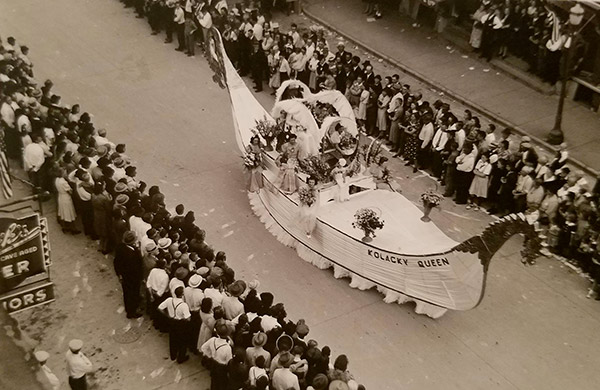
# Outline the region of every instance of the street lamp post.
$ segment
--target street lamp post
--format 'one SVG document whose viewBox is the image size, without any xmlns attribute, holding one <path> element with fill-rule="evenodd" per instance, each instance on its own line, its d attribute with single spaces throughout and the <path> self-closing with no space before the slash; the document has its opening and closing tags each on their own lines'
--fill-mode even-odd
<svg viewBox="0 0 600 390">
<path fill-rule="evenodd" d="M 565 46 L 568 44 L 564 60 L 564 66 L 561 73 L 561 87 L 558 106 L 553 129 L 548 133 L 547 141 L 552 144 L 557 145 L 563 142 L 564 138 L 564 134 L 562 130 L 562 119 L 565 99 L 567 92 L 567 83 L 571 76 L 573 54 L 575 45 L 574 44 L 575 39 L 578 34 L 577 28 L 582 22 L 584 14 L 584 8 L 578 3 L 570 9 L 569 22 L 569 31 L 568 36 L 565 42 Z"/>
</svg>

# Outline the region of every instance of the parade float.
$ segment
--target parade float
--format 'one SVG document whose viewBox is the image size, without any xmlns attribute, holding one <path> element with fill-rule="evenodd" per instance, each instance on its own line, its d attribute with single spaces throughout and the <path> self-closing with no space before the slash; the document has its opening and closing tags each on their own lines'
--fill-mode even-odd
<svg viewBox="0 0 600 390">
<path fill-rule="evenodd" d="M 215 81 L 228 90 L 231 102 L 236 139 L 241 153 L 249 160 L 250 169 L 261 166 L 252 173 L 260 175 L 262 188 L 249 192 L 250 203 L 254 212 L 280 242 L 295 249 L 300 257 L 321 269 L 333 268 L 335 278 L 349 278 L 351 287 L 363 290 L 375 288 L 384 295 L 385 302 L 416 302 L 415 312 L 437 318 L 449 310 L 468 310 L 477 306 L 483 298 L 488 267 L 493 256 L 510 237 L 519 233 L 524 235 L 523 263 L 532 262 L 540 246 L 533 227 L 523 215 L 511 215 L 492 223 L 481 233 L 461 243 L 454 241 L 429 220 L 429 212 L 438 199 L 430 194 L 422 194 L 423 211 L 392 187 L 382 189 L 367 169 L 373 148 L 378 146 L 376 142 L 371 142 L 361 148 L 358 144 L 359 133 L 351 106 L 341 92 L 328 90 L 314 94 L 301 82 L 294 80 L 284 82 L 277 92 L 275 105 L 269 113 L 255 98 L 228 58 L 216 30 L 213 35 L 209 59 L 215 74 Z M 282 190 L 279 183 L 281 142 L 276 139 L 285 131 L 296 135 L 305 155 L 298 159 L 296 173 L 299 190 L 291 192 Z M 338 160 L 345 160 L 344 177 L 348 200 L 340 201 L 338 186 L 331 176 Z M 260 138 L 260 163 L 248 158 L 251 138 Z M 310 196 L 303 185 L 309 177 L 318 177 L 318 196 Z M 307 204 L 316 216 L 309 233 L 302 221 Z M 331 147 L 332 132 L 342 128 L 336 149 Z"/>
</svg>

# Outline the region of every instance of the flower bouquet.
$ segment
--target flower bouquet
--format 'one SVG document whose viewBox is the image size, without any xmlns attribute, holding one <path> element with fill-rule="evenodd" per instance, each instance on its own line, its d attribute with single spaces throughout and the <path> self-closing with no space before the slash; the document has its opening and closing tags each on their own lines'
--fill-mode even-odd
<svg viewBox="0 0 600 390">
<path fill-rule="evenodd" d="M 355 221 L 351 224 L 355 228 L 360 229 L 364 232 L 364 236 L 362 239 L 363 242 L 368 242 L 372 241 L 372 237 L 376 237 L 374 233 L 376 229 L 380 229 L 384 227 L 384 221 L 380 219 L 379 215 L 372 209 L 368 208 L 359 209 L 354 215 Z"/>
<path fill-rule="evenodd" d="M 345 156 L 349 156 L 355 153 L 358 144 L 358 140 L 348 132 L 344 132 L 342 136 L 341 137 L 340 142 L 338 145 L 341 151 Z"/>
<path fill-rule="evenodd" d="M 420 195 L 424 206 L 424 214 L 421 220 L 425 222 L 430 222 L 429 214 L 433 208 L 439 205 L 444 197 L 440 194 L 431 189 Z"/>
<path fill-rule="evenodd" d="M 304 205 L 311 207 L 310 206 L 315 203 L 316 197 L 314 190 L 308 187 L 300 187 L 298 191 L 299 199 L 301 204 Z"/>
<path fill-rule="evenodd" d="M 323 122 L 326 117 L 333 116 L 339 116 L 338 112 L 332 104 L 317 101 L 313 103 L 311 103 L 304 101 L 305 106 L 309 109 L 319 127 L 322 126 Z"/>
<path fill-rule="evenodd" d="M 274 139 L 283 131 L 282 126 L 275 122 L 267 119 L 265 115 L 264 118 L 259 120 L 255 120 L 256 125 L 254 130 L 259 133 L 261 137 L 265 140 L 266 144 L 265 151 L 273 151 L 273 147 L 271 145 Z"/>
<path fill-rule="evenodd" d="M 298 160 L 298 163 L 300 172 L 302 172 L 310 176 L 316 176 L 321 183 L 325 183 L 331 181 L 331 173 L 332 167 L 318 156 L 313 155 L 306 158 Z"/>
<path fill-rule="evenodd" d="M 246 153 L 244 157 L 243 158 L 244 167 L 249 170 L 256 168 L 260 165 L 260 161 L 259 160 L 254 153 Z"/>
</svg>

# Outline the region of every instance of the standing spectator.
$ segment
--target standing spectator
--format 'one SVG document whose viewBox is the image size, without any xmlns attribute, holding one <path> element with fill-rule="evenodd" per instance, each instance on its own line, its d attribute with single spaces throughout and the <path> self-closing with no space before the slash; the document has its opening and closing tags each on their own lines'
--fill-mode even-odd
<svg viewBox="0 0 600 390">
<path fill-rule="evenodd" d="M 86 374 L 93 372 L 93 365 L 81 350 L 83 346 L 83 341 L 76 339 L 74 339 L 69 342 L 69 350 L 66 354 L 67 372 L 69 376 L 68 381 L 72 390 L 87 390 L 87 383 Z"/>
<path fill-rule="evenodd" d="M 154 327 L 162 331 L 166 331 L 167 329 L 165 322 L 160 315 L 157 315 L 157 307 L 166 299 L 169 282 L 169 276 L 165 269 L 165 260 L 159 258 L 156 262 L 155 267 L 150 272 L 147 278 L 146 284 L 148 300 L 147 307 L 148 313 L 151 319 L 154 320 Z"/>
<path fill-rule="evenodd" d="M 534 184 L 534 180 L 531 174 L 532 170 L 531 166 L 523 166 L 520 171 L 515 188 L 513 191 L 514 201 L 514 212 L 524 212 L 527 208 L 527 197 Z"/>
<path fill-rule="evenodd" d="M 183 52 L 185 49 L 185 12 L 182 6 L 181 7 L 181 2 L 176 2 L 174 9 L 174 18 L 173 20 L 178 42 L 178 46 L 175 50 Z"/>
<path fill-rule="evenodd" d="M 189 306 L 183 299 L 184 289 L 181 285 L 175 288 L 175 295 L 166 299 L 158 306 L 158 310 L 168 315 L 169 319 L 169 345 L 170 357 L 172 361 L 176 361 L 180 364 L 188 360 L 187 349 L 187 345 L 189 333 L 189 324 L 191 317 Z"/>
<path fill-rule="evenodd" d="M 43 146 L 43 140 L 41 135 L 36 133 L 32 137 L 33 142 L 26 147 L 23 156 L 24 164 L 24 168 L 28 175 L 31 182 L 35 188 L 42 188 L 46 180 L 45 163 L 45 158 L 51 156 L 51 154 L 45 144 Z"/>
<path fill-rule="evenodd" d="M 57 217 L 64 233 L 69 232 L 75 235 L 80 233 L 74 225 L 77 217 L 72 198 L 72 189 L 66 179 L 67 175 L 66 171 L 64 169 L 60 168 L 57 173 L 57 177 L 55 180 L 55 187 L 58 195 L 57 198 Z"/>
<path fill-rule="evenodd" d="M 210 30 L 213 26 L 212 16 L 211 15 L 206 4 L 203 3 L 199 9 L 197 17 L 200 24 L 202 28 L 203 44 L 203 48 L 206 53 L 208 53 L 209 45 L 210 34 Z"/>
<path fill-rule="evenodd" d="M 389 90 L 385 87 L 380 94 L 377 101 L 377 115 L 376 128 L 379 132 L 379 137 L 388 132 L 388 118 L 387 111 L 391 98 L 389 95 Z M 376 135 L 375 133 L 371 135 Z"/>
<path fill-rule="evenodd" d="M 139 318 L 142 314 L 138 312 L 138 308 L 140 301 L 140 290 L 142 278 L 142 269 L 143 263 L 141 254 L 136 245 L 137 240 L 136 235 L 133 231 L 126 231 L 123 235 L 121 243 L 116 248 L 114 262 L 115 271 L 121 283 L 123 292 L 125 310 L 127 314 L 127 318 Z"/>
<path fill-rule="evenodd" d="M 472 171 L 474 169 L 476 157 L 476 152 L 471 143 L 466 143 L 462 151 L 455 160 L 457 164 L 455 177 L 456 179 L 456 196 L 455 200 L 457 204 L 466 204 L 467 202 L 469 186 L 470 186 L 473 175 Z"/>
<path fill-rule="evenodd" d="M 423 125 L 419 133 L 419 146 L 417 152 L 417 163 L 415 167 L 417 166 L 422 169 L 426 169 L 430 159 L 431 143 L 434 133 L 434 128 L 432 120 L 432 116 L 429 112 L 423 115 Z"/>
<path fill-rule="evenodd" d="M 212 337 L 213 332 L 216 320 L 215 320 L 213 312 L 213 303 L 211 298 L 206 297 L 201 301 L 200 312 L 201 326 L 199 332 L 197 345 L 197 349 L 201 349 L 202 345 Z"/>
<path fill-rule="evenodd" d="M 413 172 L 417 172 L 417 164 L 416 157 L 417 159 L 418 140 L 418 136 L 421 124 L 420 126 L 418 117 L 416 113 L 412 113 L 410 116 L 409 122 L 404 131 L 406 138 L 404 149 L 404 157 L 406 161 L 405 165 L 408 166 L 413 165 Z"/>
<path fill-rule="evenodd" d="M 492 167 L 488 160 L 488 154 L 483 154 L 477 162 L 473 171 L 474 176 L 469 189 L 469 193 L 471 196 L 471 200 L 467 206 L 468 209 L 478 210 L 483 200 L 487 198 L 488 191 L 489 179 L 491 173 Z"/>
<path fill-rule="evenodd" d="M 208 363 L 211 377 L 211 390 L 228 390 L 228 383 L 227 366 L 232 358 L 232 348 L 228 341 L 229 333 L 229 327 L 224 323 L 219 323 L 216 327 L 217 336 L 212 337 L 203 344 L 200 349 L 203 356 L 211 363 Z"/>
<path fill-rule="evenodd" d="M 34 356 L 40 366 L 39 370 L 36 372 L 36 376 L 39 382 L 48 385 L 43 387 L 52 390 L 60 390 L 60 382 L 58 378 L 51 370 L 46 364 L 49 357 L 48 352 L 44 351 L 34 351 Z"/>
<path fill-rule="evenodd" d="M 298 377 L 290 370 L 290 366 L 294 363 L 294 356 L 289 352 L 284 352 L 279 355 L 279 364 L 281 367 L 274 370 L 272 374 L 272 385 L 274 390 L 300 390 L 300 387 Z"/>
<path fill-rule="evenodd" d="M 100 238 L 100 246 L 99 250 L 104 254 L 109 254 L 109 233 L 111 209 L 111 200 L 102 183 L 96 183 L 94 186 L 91 202 L 93 210 L 93 220 L 95 233 Z"/>
<path fill-rule="evenodd" d="M 191 316 L 189 327 L 189 334 L 188 341 L 189 349 L 195 353 L 198 353 L 198 347 L 197 347 L 200 328 L 202 322 L 200 314 L 201 304 L 204 298 L 204 294 L 200 287 L 203 280 L 201 276 L 197 274 L 193 274 L 188 280 L 188 286 L 184 290 L 184 298 L 186 303 L 188 304 Z"/>
<path fill-rule="evenodd" d="M 195 39 L 195 35 L 197 28 L 196 24 L 193 19 L 192 15 L 186 15 L 185 18 L 184 30 L 186 53 L 189 57 L 195 57 L 195 45 L 196 47 Z"/>
</svg>

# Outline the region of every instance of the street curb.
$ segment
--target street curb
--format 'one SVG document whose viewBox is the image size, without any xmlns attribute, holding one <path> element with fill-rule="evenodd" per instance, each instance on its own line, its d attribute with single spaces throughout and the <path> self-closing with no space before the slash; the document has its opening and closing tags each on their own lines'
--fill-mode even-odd
<svg viewBox="0 0 600 390">
<path fill-rule="evenodd" d="M 557 151 L 557 148 L 542 139 L 528 133 L 523 129 L 481 106 L 468 100 L 444 87 L 436 85 L 434 81 L 431 80 L 422 74 L 409 68 L 405 65 L 387 55 L 369 47 L 369 46 L 360 40 L 346 33 L 315 15 L 304 6 L 302 12 L 309 18 L 357 45 L 362 47 L 366 51 L 382 59 L 389 64 L 400 69 L 401 71 L 439 91 L 450 98 L 455 100 L 472 110 L 481 114 L 490 120 L 504 127 L 511 127 L 519 136 L 529 136 L 535 144 L 543 148 L 552 155 Z M 569 157 L 567 161 L 572 165 L 583 171 L 594 178 L 598 176 L 599 172 L 576 159 Z"/>
</svg>

